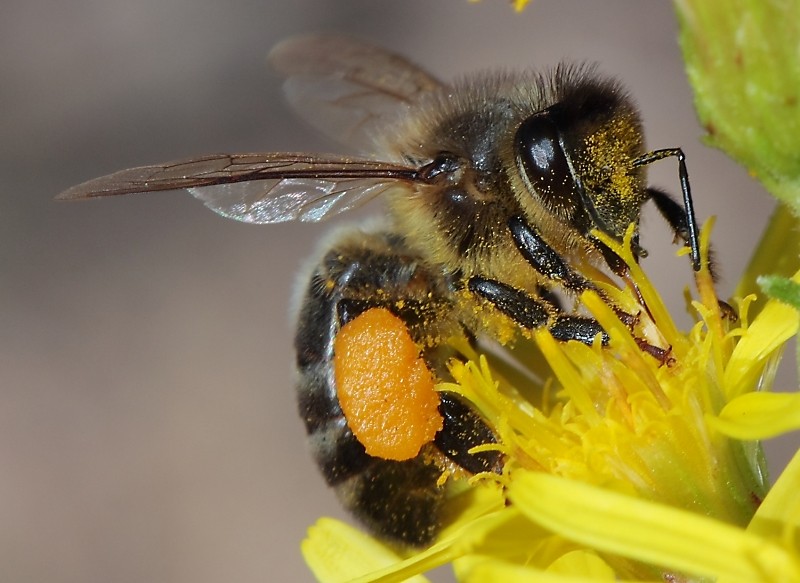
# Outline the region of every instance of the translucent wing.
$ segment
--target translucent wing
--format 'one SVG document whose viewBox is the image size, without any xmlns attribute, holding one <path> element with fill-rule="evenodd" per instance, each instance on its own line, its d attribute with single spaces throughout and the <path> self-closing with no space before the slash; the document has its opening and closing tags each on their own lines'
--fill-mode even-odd
<svg viewBox="0 0 800 583">
<path fill-rule="evenodd" d="M 250 223 L 272 223 L 296 220 L 303 221 L 320 221 L 355 207 L 392 188 L 409 187 L 411 183 L 423 181 L 417 169 L 369 160 L 330 156 L 316 156 L 305 154 L 270 153 L 260 154 L 216 155 L 165 164 L 132 168 L 94 179 L 66 190 L 56 197 L 61 200 L 71 200 L 136 193 L 185 189 L 211 209 L 223 216 Z"/>
<path fill-rule="evenodd" d="M 442 87 L 441 83 L 425 71 L 404 58 L 372 45 L 351 39 L 328 35 L 311 35 L 288 39 L 279 44 L 269 53 L 269 61 L 276 71 L 285 77 L 284 90 L 288 99 L 299 115 L 327 135 L 341 142 L 369 151 L 373 145 L 374 137 L 386 119 L 398 116 L 422 95 Z"/>
</svg>

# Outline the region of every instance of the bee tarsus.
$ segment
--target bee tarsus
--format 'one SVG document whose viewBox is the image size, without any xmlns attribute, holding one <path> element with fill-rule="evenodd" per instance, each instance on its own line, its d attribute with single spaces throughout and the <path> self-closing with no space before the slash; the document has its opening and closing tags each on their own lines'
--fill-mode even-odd
<svg viewBox="0 0 800 583">
<path fill-rule="evenodd" d="M 701 267 L 701 261 L 699 243 L 699 234 L 694 209 L 684 152 L 679 147 L 652 151 L 638 158 L 632 163 L 637 166 L 649 164 L 668 157 L 677 157 L 679 166 L 679 179 L 683 197 L 684 207 L 677 213 L 674 207 L 668 212 L 664 212 L 661 205 L 673 201 L 662 192 L 654 189 L 650 189 L 651 198 L 655 196 L 654 201 L 665 218 L 677 233 L 680 232 L 682 237 L 687 243 L 691 250 L 692 263 L 695 271 L 699 271 Z"/>
</svg>

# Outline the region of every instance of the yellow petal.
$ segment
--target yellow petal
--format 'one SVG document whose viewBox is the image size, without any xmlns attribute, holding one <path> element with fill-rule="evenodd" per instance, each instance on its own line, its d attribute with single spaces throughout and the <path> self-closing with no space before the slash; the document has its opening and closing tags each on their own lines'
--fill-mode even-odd
<svg viewBox="0 0 800 583">
<path fill-rule="evenodd" d="M 758 378 L 768 358 L 788 340 L 797 333 L 800 322 L 800 316 L 795 309 L 776 300 L 771 300 L 748 328 L 738 342 L 725 369 L 722 382 L 729 399 L 756 388 Z M 797 282 L 798 274 L 793 279 Z"/>
<path fill-rule="evenodd" d="M 325 583 L 339 583 L 352 580 L 363 575 L 398 563 L 402 559 L 395 552 L 366 534 L 342 522 L 329 518 L 321 518 L 309 529 L 307 538 L 302 543 L 301 550 L 306 562 L 318 581 Z M 407 580 L 416 583 L 427 583 L 428 579 L 417 575 Z"/>
<path fill-rule="evenodd" d="M 778 545 L 733 526 L 679 509 L 603 490 L 599 488 L 541 473 L 525 472 L 516 476 L 509 487 L 509 497 L 524 515 L 561 535 L 601 551 L 613 553 L 647 563 L 662 566 L 674 571 L 724 578 L 729 583 L 800 582 L 800 566 L 787 550 Z"/>
<path fill-rule="evenodd" d="M 616 581 L 616 576 L 612 568 L 592 551 L 577 550 L 565 554 L 550 565 L 546 571 L 563 575 L 586 577 L 590 577 L 592 581 Z"/>
<path fill-rule="evenodd" d="M 454 561 L 472 552 L 499 554 L 504 552 L 519 553 L 518 547 L 525 539 L 524 535 L 537 532 L 537 528 L 512 508 L 505 508 L 500 511 L 494 512 L 473 520 L 448 538 L 444 538 L 429 548 L 406 559 L 389 565 L 352 580 L 352 583 L 391 583 L 409 580 L 420 581 L 410 577 Z"/>
<path fill-rule="evenodd" d="M 488 582 L 521 583 L 594 583 L 606 581 L 617 581 L 613 572 L 603 561 L 594 555 L 594 561 L 583 565 L 589 570 L 574 572 L 545 571 L 526 565 L 521 565 L 495 559 L 482 557 L 475 559 L 474 564 L 465 575 L 459 576 L 460 583 L 484 583 Z M 574 552 L 587 556 L 592 554 L 582 551 Z M 567 558 L 568 563 L 573 558 Z"/>
<path fill-rule="evenodd" d="M 782 537 L 786 538 L 788 543 L 796 544 L 800 537 L 800 495 L 800 450 L 795 455 L 783 471 L 759 507 L 747 528 L 748 532 L 776 539 Z"/>
<path fill-rule="evenodd" d="M 707 420 L 708 424 L 727 436 L 742 440 L 757 440 L 770 438 L 791 431 L 800 429 L 800 393 L 746 393 L 733 399 L 723 408 L 718 417 L 708 416 Z"/>
</svg>

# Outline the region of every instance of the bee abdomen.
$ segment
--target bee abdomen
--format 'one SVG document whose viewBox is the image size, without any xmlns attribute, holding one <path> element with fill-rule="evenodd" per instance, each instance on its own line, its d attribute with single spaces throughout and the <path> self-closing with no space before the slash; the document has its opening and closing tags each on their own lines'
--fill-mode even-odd
<svg viewBox="0 0 800 583">
<path fill-rule="evenodd" d="M 364 447 L 355 437 L 347 425 L 346 420 L 337 400 L 332 376 L 322 364 L 301 369 L 298 381 L 298 403 L 301 417 L 305 423 L 313 456 L 326 481 L 331 487 L 360 474 L 373 460 L 365 451 Z"/>
<path fill-rule="evenodd" d="M 442 471 L 435 463 L 426 463 L 422 455 L 407 461 L 400 462 L 376 459 L 361 475 L 341 484 L 336 490 L 337 495 L 344 506 L 371 531 L 382 538 L 405 545 L 422 546 L 431 542 L 440 529 L 440 516 L 446 490 L 436 485 Z"/>
<path fill-rule="evenodd" d="M 442 470 L 422 454 L 410 460 L 400 462 L 380 459 L 369 455 L 350 430 L 336 398 L 332 377 L 318 366 L 307 366 L 301 373 L 298 383 L 300 411 L 307 428 L 312 455 L 328 485 L 333 487 L 342 504 L 371 531 L 382 538 L 404 545 L 421 546 L 430 542 L 439 529 L 440 507 L 444 498 L 444 490 L 436 485 Z"/>
<path fill-rule="evenodd" d="M 463 329 L 454 316 L 447 282 L 442 274 L 428 267 L 395 236 L 383 233 L 371 234 L 358 233 L 358 237 L 346 236 L 336 241 L 315 268 L 308 283 L 298 319 L 296 341 L 298 378 L 297 383 L 299 412 L 305 424 L 312 453 L 327 483 L 334 488 L 343 505 L 373 533 L 389 541 L 406 546 L 421 546 L 430 542 L 442 526 L 442 507 L 447 499 L 447 489 L 440 482 L 444 470 L 459 466 L 468 472 L 498 471 L 501 457 L 495 452 L 472 455 L 467 450 L 476 445 L 495 442 L 491 432 L 469 406 L 454 395 L 440 394 L 439 411 L 446 425 L 413 458 L 396 461 L 368 454 L 351 429 L 340 404 L 336 386 L 334 345 L 341 328 L 374 308 L 386 309 L 404 323 L 412 339 L 420 348 L 430 370 L 446 371 L 445 363 L 453 352 L 438 342 Z"/>
</svg>

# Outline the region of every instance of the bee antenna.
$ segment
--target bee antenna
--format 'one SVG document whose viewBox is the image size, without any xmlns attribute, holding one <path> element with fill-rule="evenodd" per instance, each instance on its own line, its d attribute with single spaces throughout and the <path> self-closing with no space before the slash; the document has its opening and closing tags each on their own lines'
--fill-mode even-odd
<svg viewBox="0 0 800 583">
<path fill-rule="evenodd" d="M 646 165 L 668 157 L 677 157 L 679 166 L 679 178 L 683 197 L 688 243 L 691 253 L 693 267 L 695 271 L 699 271 L 701 267 L 701 262 L 699 244 L 699 236 L 686 164 L 685 155 L 681 148 L 658 149 L 645 154 L 633 161 L 633 167 Z"/>
</svg>

